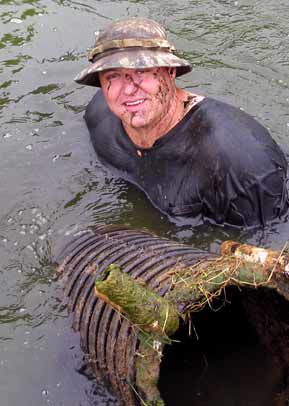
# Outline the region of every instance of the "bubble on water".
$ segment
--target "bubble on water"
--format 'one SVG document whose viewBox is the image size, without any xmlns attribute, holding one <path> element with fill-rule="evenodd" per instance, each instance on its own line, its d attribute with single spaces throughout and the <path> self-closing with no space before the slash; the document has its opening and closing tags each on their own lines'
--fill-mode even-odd
<svg viewBox="0 0 289 406">
<path fill-rule="evenodd" d="M 25 146 L 26 151 L 27 150 L 30 150 L 31 151 L 33 147 L 31 144 L 29 144 Z"/>
<path fill-rule="evenodd" d="M 17 18 L 13 18 L 9 21 L 12 23 L 21 24 L 23 21 L 21 19 Z"/>
<path fill-rule="evenodd" d="M 43 397 L 44 396 L 48 396 L 49 392 L 47 391 L 49 390 L 43 389 L 41 393 Z"/>
<path fill-rule="evenodd" d="M 62 131 L 62 135 L 66 135 L 66 131 Z"/>
<path fill-rule="evenodd" d="M 59 159 L 60 155 L 56 154 L 58 155 L 55 155 L 52 159 L 53 163 L 54 162 Z"/>
<path fill-rule="evenodd" d="M 16 246 L 18 246 L 18 242 L 16 240 L 13 245 Z"/>
<path fill-rule="evenodd" d="M 26 335 L 30 335 L 32 333 L 29 331 L 25 331 L 25 332 Z"/>
<path fill-rule="evenodd" d="M 7 223 L 11 223 L 13 220 L 12 216 L 11 218 L 10 216 L 7 221 Z"/>
<path fill-rule="evenodd" d="M 20 216 L 23 214 L 23 210 L 19 210 L 17 214 Z"/>
<path fill-rule="evenodd" d="M 37 226 L 33 224 L 33 225 L 30 226 L 30 234 L 34 234 L 38 229 L 38 227 Z"/>
<path fill-rule="evenodd" d="M 47 74 L 47 71 L 42 71 L 42 74 L 45 75 Z"/>
<path fill-rule="evenodd" d="M 235 1 L 234 4 L 236 6 L 238 6 L 238 1 Z"/>
<path fill-rule="evenodd" d="M 43 241 L 47 236 L 45 233 L 41 235 L 40 234 L 39 239 Z"/>
<path fill-rule="evenodd" d="M 24 235 L 26 234 L 26 231 L 25 230 L 21 230 L 19 233 L 19 234 Z"/>
<path fill-rule="evenodd" d="M 18 269 L 17 273 L 18 271 L 18 273 L 22 273 L 22 269 Z"/>
<path fill-rule="evenodd" d="M 7 241 L 7 238 L 3 238 L 2 241 L 4 243 L 8 242 Z"/>
<path fill-rule="evenodd" d="M 12 134 L 8 132 L 9 133 L 4 134 L 3 137 L 3 138 L 7 139 L 8 138 L 13 137 L 13 134 Z"/>
<path fill-rule="evenodd" d="M 36 219 L 32 219 L 32 221 L 36 223 L 39 227 L 43 225 L 47 224 L 47 220 L 41 213 L 37 213 L 35 217 L 36 217 Z"/>
<path fill-rule="evenodd" d="M 19 309 L 19 313 L 24 313 L 26 310 L 24 307 Z"/>
</svg>

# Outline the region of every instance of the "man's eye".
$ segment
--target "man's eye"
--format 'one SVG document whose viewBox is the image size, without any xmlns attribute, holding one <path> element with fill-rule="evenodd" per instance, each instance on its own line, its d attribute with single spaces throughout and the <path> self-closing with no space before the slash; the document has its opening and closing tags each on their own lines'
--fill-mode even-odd
<svg viewBox="0 0 289 406">
<path fill-rule="evenodd" d="M 110 80 L 108 81 L 119 79 L 120 75 L 117 73 L 112 73 L 106 76 L 106 80 Z"/>
</svg>

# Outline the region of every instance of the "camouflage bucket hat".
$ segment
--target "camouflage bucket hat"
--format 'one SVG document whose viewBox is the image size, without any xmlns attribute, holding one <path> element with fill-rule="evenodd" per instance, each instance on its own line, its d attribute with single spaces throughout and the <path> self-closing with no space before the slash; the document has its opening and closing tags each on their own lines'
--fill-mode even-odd
<svg viewBox="0 0 289 406">
<path fill-rule="evenodd" d="M 191 64 L 187 61 L 178 57 L 173 53 L 175 50 L 174 46 L 168 42 L 165 30 L 161 25 L 154 21 L 148 19 L 138 18 L 131 18 L 129 19 L 117 21 L 109 25 L 104 29 L 96 34 L 96 43 L 94 48 L 89 51 L 88 59 L 92 63 L 77 75 L 75 79 L 77 83 L 93 86 L 100 87 L 98 73 L 105 70 L 121 68 L 141 69 L 159 67 L 176 67 L 176 76 L 180 76 L 192 70 Z"/>
</svg>

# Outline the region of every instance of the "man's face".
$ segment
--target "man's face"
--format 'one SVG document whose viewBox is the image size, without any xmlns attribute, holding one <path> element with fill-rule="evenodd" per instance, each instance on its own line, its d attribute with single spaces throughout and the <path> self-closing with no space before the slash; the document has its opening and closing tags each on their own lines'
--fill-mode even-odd
<svg viewBox="0 0 289 406">
<path fill-rule="evenodd" d="M 111 110 L 123 123 L 125 127 L 132 127 L 136 129 L 144 128 L 148 129 L 156 127 L 166 115 L 175 94 L 175 84 L 174 80 L 176 71 L 175 68 L 169 68 L 162 67 L 158 68 L 152 68 L 139 70 L 133 69 L 118 68 L 100 72 L 99 76 L 101 85 L 106 102 Z"/>
</svg>

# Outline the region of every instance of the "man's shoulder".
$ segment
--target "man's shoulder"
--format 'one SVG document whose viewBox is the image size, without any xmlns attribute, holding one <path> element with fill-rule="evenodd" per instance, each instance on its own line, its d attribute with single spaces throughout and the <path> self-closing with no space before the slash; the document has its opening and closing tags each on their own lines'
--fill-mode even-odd
<svg viewBox="0 0 289 406">
<path fill-rule="evenodd" d="M 99 123 L 100 120 L 104 120 L 108 116 L 112 115 L 104 99 L 103 93 L 99 89 L 88 104 L 85 111 L 84 118 L 88 125 L 90 126 L 94 126 Z"/>
<path fill-rule="evenodd" d="M 103 94 L 101 90 L 97 91 L 97 92 L 89 103 L 85 111 L 84 118 L 90 134 L 92 141 L 99 139 L 108 144 L 114 142 L 119 135 L 123 132 L 121 122 L 110 110 L 104 98 Z"/>
<path fill-rule="evenodd" d="M 242 146 L 244 142 L 255 144 L 263 143 L 268 144 L 275 143 L 268 130 L 250 114 L 239 108 L 225 102 L 212 98 L 206 98 L 200 103 L 199 108 L 191 115 L 191 123 L 194 128 L 198 128 L 206 137 L 208 142 L 215 142 L 225 146 L 231 143 Z"/>
<path fill-rule="evenodd" d="M 207 97 L 201 102 L 197 113 L 203 116 L 210 123 L 216 125 L 225 126 L 229 128 L 238 124 L 240 128 L 257 128 L 266 132 L 268 132 L 263 125 L 258 122 L 252 115 L 246 112 L 241 108 L 233 105 L 226 102 L 215 99 L 216 98 Z"/>
<path fill-rule="evenodd" d="M 89 131 L 91 141 L 96 153 L 103 164 L 112 168 L 121 170 L 131 172 L 134 164 L 135 157 L 131 153 L 132 147 L 123 129 L 121 122 L 109 109 L 103 95 L 100 89 L 94 96 L 87 106 L 84 117 Z"/>
<path fill-rule="evenodd" d="M 207 98 L 202 101 L 198 107 L 192 114 L 190 120 L 190 128 L 191 142 L 197 149 L 199 155 L 202 154 L 203 159 L 209 161 L 217 161 L 221 163 L 226 167 L 232 165 L 241 169 L 245 167 L 252 168 L 258 166 L 265 168 L 276 162 L 283 167 L 287 165 L 285 157 L 283 153 L 278 145 L 271 136 L 268 130 L 251 115 L 236 107 L 227 103 L 211 98 Z"/>
</svg>

